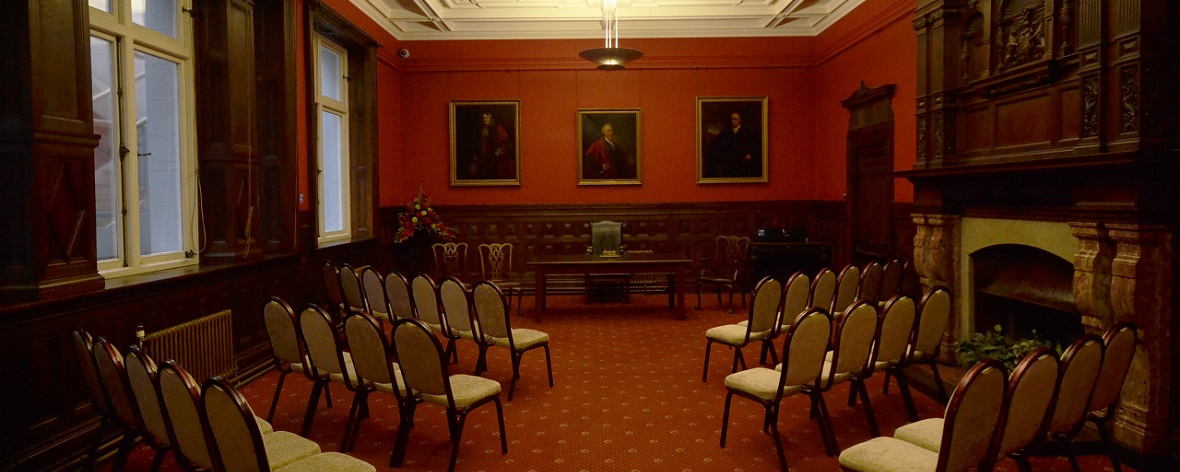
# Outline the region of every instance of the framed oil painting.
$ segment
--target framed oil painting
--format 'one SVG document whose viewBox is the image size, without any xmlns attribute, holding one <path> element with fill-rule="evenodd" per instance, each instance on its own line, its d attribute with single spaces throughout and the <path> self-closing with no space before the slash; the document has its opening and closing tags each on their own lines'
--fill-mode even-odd
<svg viewBox="0 0 1180 472">
<path fill-rule="evenodd" d="M 697 122 L 698 130 L 697 157 L 698 183 L 755 183 L 768 181 L 767 134 L 768 101 L 766 97 L 697 97 Z"/>
<path fill-rule="evenodd" d="M 510 186 L 521 185 L 520 172 L 519 101 L 451 101 L 449 105 L 450 145 L 450 182 L 452 186 Z"/>
<path fill-rule="evenodd" d="M 578 109 L 577 114 L 577 149 L 578 185 L 637 185 L 641 183 L 642 168 L 641 151 L 641 115 L 639 109 Z"/>
</svg>

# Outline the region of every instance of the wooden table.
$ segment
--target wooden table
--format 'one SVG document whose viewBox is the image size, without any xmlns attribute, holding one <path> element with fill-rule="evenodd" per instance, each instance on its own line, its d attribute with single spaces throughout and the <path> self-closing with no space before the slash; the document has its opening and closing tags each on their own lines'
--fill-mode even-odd
<svg viewBox="0 0 1180 472">
<path fill-rule="evenodd" d="M 646 273 L 669 273 L 669 307 L 673 309 L 676 319 L 685 319 L 685 271 L 691 260 L 672 256 L 625 254 L 619 257 L 606 258 L 586 255 L 568 256 L 549 256 L 527 263 L 533 268 L 535 275 L 536 321 L 541 321 L 541 313 L 546 309 L 545 298 L 546 275 L 557 274 L 586 274 L 623 273 L 627 274 Z"/>
</svg>

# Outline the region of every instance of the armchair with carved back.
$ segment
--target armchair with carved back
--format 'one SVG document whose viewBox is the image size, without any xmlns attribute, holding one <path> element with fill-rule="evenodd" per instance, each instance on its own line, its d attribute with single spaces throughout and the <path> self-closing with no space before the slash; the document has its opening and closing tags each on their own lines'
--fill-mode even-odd
<svg viewBox="0 0 1180 472">
<path fill-rule="evenodd" d="M 626 248 L 622 243 L 622 229 L 623 223 L 614 221 L 605 220 L 590 223 L 590 244 L 587 248 L 587 255 L 606 258 L 613 257 L 620 257 Z M 630 279 L 629 274 L 586 274 L 587 301 L 590 301 L 601 296 L 616 294 L 621 291 L 628 300 Z"/>
<path fill-rule="evenodd" d="M 714 256 L 702 258 L 702 268 L 696 280 L 695 289 L 698 300 L 697 309 L 701 309 L 701 285 L 712 285 L 716 291 L 719 305 L 722 305 L 721 291 L 726 288 L 729 292 L 729 313 L 733 313 L 733 296 L 735 292 L 740 293 L 742 308 L 746 306 L 745 297 L 749 267 L 748 253 L 750 244 L 750 237 L 731 235 L 723 235 L 715 238 Z"/>
<path fill-rule="evenodd" d="M 446 277 L 453 276 L 462 279 L 466 279 L 467 275 L 467 268 L 468 246 L 467 242 L 448 242 L 446 243 L 434 243 L 432 247 L 435 275 L 440 280 Z"/>
</svg>

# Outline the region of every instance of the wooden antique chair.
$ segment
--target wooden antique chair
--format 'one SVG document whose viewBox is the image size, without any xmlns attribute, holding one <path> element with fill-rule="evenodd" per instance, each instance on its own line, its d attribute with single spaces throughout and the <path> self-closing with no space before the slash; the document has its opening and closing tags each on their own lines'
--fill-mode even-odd
<svg viewBox="0 0 1180 472">
<path fill-rule="evenodd" d="M 736 291 L 740 296 L 743 308 L 745 308 L 745 294 L 748 281 L 748 252 L 751 238 L 742 236 L 717 236 L 715 240 L 714 256 L 707 258 L 702 258 L 701 262 L 703 267 L 696 280 L 695 289 L 698 300 L 697 309 L 701 309 L 701 288 L 702 284 L 714 286 L 717 295 L 718 305 L 722 305 L 721 290 L 726 289 L 729 293 L 729 313 L 733 313 L 733 297 Z"/>
<path fill-rule="evenodd" d="M 462 278 L 467 277 L 467 270 L 468 244 L 465 242 L 448 242 L 446 243 L 436 243 L 431 246 L 433 256 L 434 268 L 434 275 L 440 279 L 450 276 Z"/>
<path fill-rule="evenodd" d="M 509 308 L 511 308 L 511 297 L 516 294 L 517 300 L 517 310 L 518 316 L 523 315 L 521 304 L 524 291 L 524 281 L 520 280 L 513 270 L 513 250 L 514 246 L 510 243 L 488 243 L 477 246 L 480 259 L 481 280 L 488 280 L 496 284 L 508 296 Z"/>
</svg>

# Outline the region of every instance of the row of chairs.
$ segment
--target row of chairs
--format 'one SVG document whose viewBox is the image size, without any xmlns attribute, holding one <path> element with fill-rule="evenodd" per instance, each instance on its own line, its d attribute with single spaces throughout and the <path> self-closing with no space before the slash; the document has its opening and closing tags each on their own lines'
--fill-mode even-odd
<svg viewBox="0 0 1180 472">
<path fill-rule="evenodd" d="M 273 430 L 269 423 L 255 416 L 243 397 L 229 382 L 218 376 L 206 380 L 202 386 L 175 361 L 167 360 L 159 366 L 137 346 L 131 346 L 126 356 L 102 337 L 95 339 L 83 329 L 74 329 L 72 333 L 75 354 L 92 404 L 102 417 L 89 457 L 88 469 L 93 469 L 95 458 L 107 424 L 113 425 L 123 434 L 112 470 L 122 471 L 132 448 L 139 438 L 156 451 L 150 470 L 158 470 L 168 452 L 173 452 L 176 460 L 185 470 L 208 470 L 223 472 L 284 470 L 289 471 L 375 471 L 373 466 L 344 454 L 322 452 L 315 442 L 291 433 Z"/>
<path fill-rule="evenodd" d="M 1025 356 L 1009 377 L 1003 365 L 993 360 L 985 360 L 972 367 L 962 379 L 952 395 L 943 418 L 928 419 L 898 428 L 892 437 L 878 437 L 844 450 L 839 459 L 843 470 L 865 471 L 916 470 L 955 471 L 977 466 L 979 471 L 990 471 L 997 460 L 1011 456 L 1022 471 L 1030 470 L 1028 455 L 1056 454 L 1048 445 L 1073 441 L 1087 420 L 1095 424 L 1115 470 L 1121 470 L 1106 424 L 1112 419 L 1137 343 L 1137 330 L 1129 322 L 1111 327 L 1103 336 L 1084 335 L 1070 345 L 1060 359 L 1054 351 L 1042 347 Z M 1081 470 L 1072 447 L 1065 450 L 1073 471 Z"/>
<path fill-rule="evenodd" d="M 343 337 L 339 336 L 327 314 L 313 304 L 305 307 L 297 318 L 288 304 L 274 296 L 263 309 L 266 325 L 274 347 L 276 367 L 281 372 L 268 419 L 273 419 L 285 376 L 293 372 L 303 372 L 313 384 L 302 429 L 304 435 L 309 433 L 321 392 L 327 394 L 329 383 L 340 383 L 354 393 L 341 444 L 341 452 L 353 450 L 363 420 L 369 416 L 368 397 L 376 391 L 395 396 L 399 411 L 398 436 L 391 456 L 390 467 L 399 467 L 404 457 L 417 405 L 424 402 L 438 404 L 446 409 L 453 446 L 450 467 L 454 468 L 464 421 L 468 412 L 481 405 L 491 402 L 497 406 L 503 454 L 507 449 L 500 396 L 501 386 L 497 381 L 472 375 L 448 375 L 446 366 L 449 355 L 424 321 L 409 318 L 396 320 L 391 327 L 392 336 L 388 338 L 377 319 L 363 312 L 351 312 L 343 321 Z M 476 288 L 482 294 L 480 287 L 495 286 L 482 281 Z"/>
</svg>

